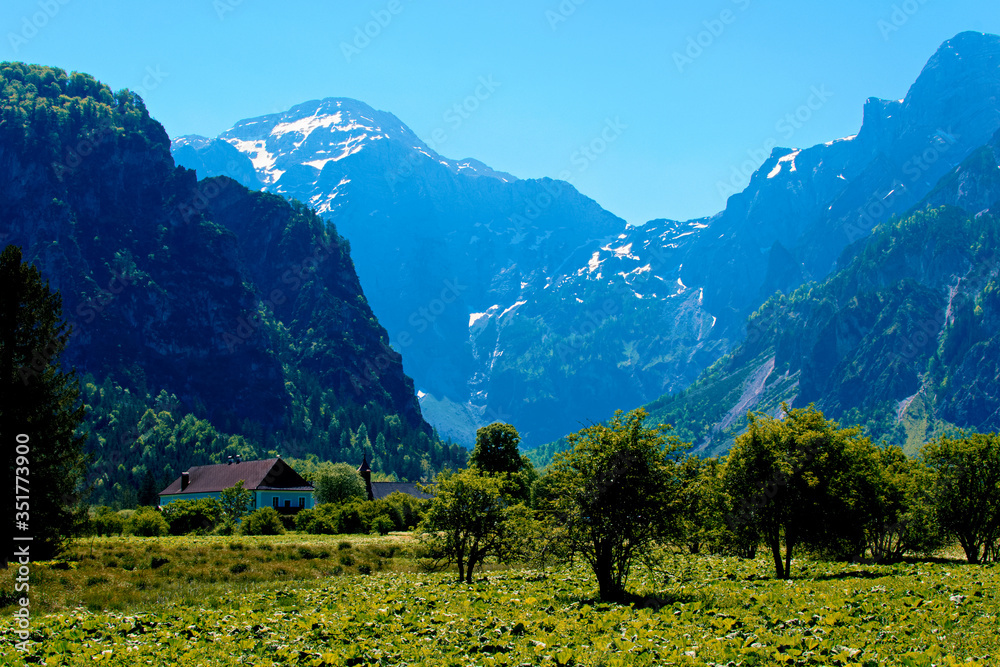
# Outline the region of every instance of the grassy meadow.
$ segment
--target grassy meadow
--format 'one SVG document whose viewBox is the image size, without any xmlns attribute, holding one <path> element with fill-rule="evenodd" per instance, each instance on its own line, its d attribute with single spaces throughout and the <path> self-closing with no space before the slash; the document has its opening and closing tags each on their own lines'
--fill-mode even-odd
<svg viewBox="0 0 1000 667">
<path fill-rule="evenodd" d="M 16 651 L 11 599 L 14 569 L 3 572 L 0 587 L 7 594 L 0 624 L 0 664 L 79 665 L 634 665 L 1000 665 L 1000 564 L 969 565 L 952 552 L 932 561 L 881 565 L 794 561 L 794 581 L 773 580 L 773 566 L 763 555 L 756 560 L 678 554 L 668 557 L 660 571 L 636 570 L 629 588 L 637 594 L 628 606 L 597 603 L 594 577 L 580 565 L 537 570 L 514 568 L 489 570 L 472 585 L 456 584 L 454 571 L 428 572 L 418 543 L 405 533 L 380 537 L 289 535 L 269 537 L 109 537 L 76 541 L 63 561 L 31 564 L 31 648 L 27 654 Z"/>
</svg>

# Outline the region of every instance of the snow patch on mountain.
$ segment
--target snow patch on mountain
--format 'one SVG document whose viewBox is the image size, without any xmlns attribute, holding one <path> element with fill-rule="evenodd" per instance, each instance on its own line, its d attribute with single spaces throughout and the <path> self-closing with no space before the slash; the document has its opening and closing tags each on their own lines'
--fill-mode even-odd
<svg viewBox="0 0 1000 667">
<path fill-rule="evenodd" d="M 318 112 L 312 116 L 289 122 L 276 124 L 269 134 L 276 137 L 292 132 L 298 133 L 301 137 L 300 141 L 295 144 L 296 149 L 305 141 L 314 130 L 339 125 L 342 121 L 342 116 L 340 112 L 328 115 L 320 115 Z M 363 128 L 358 124 L 349 124 L 356 128 Z M 337 127 L 341 130 L 346 130 L 351 128 L 343 128 Z"/>
<path fill-rule="evenodd" d="M 241 152 L 247 154 L 253 164 L 254 168 L 260 172 L 266 172 L 269 177 L 276 161 L 276 156 L 269 152 L 266 147 L 266 142 L 262 140 L 249 141 L 244 140 L 233 139 L 228 141 Z M 268 181 L 273 182 L 277 178 Z"/>
<path fill-rule="evenodd" d="M 796 150 L 780 158 L 775 166 L 767 176 L 768 180 L 777 176 L 782 170 L 783 164 L 790 163 L 789 173 L 797 171 L 795 162 L 795 158 L 803 151 L 799 150 Z"/>
<path fill-rule="evenodd" d="M 519 300 L 509 307 L 502 312 L 499 317 L 501 319 L 505 317 L 509 313 L 513 311 L 528 302 L 525 300 Z"/>
</svg>

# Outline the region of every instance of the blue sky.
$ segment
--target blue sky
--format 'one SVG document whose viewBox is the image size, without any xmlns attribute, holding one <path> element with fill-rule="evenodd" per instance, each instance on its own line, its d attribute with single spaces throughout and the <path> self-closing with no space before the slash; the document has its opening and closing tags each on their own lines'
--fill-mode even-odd
<svg viewBox="0 0 1000 667">
<path fill-rule="evenodd" d="M 214 136 L 244 118 L 279 111 L 309 99 L 349 96 L 396 115 L 426 141 L 439 129 L 437 151 L 450 158 L 473 157 L 524 179 L 570 172 L 570 182 L 609 210 L 635 224 L 659 217 L 683 219 L 717 213 L 734 187 L 742 188 L 769 145 L 806 146 L 856 133 L 866 97 L 901 98 L 940 43 L 964 30 L 1000 33 L 1000 3 L 990 0 L 848 0 L 835 3 L 747 0 L 713 0 L 709 2 L 610 2 L 599 0 L 386 0 L 364 1 L 167 0 L 86 2 L 82 0 L 6 0 L 0 10 L 0 59 L 39 63 L 91 73 L 112 87 L 137 89 L 171 136 L 193 133 Z"/>
</svg>

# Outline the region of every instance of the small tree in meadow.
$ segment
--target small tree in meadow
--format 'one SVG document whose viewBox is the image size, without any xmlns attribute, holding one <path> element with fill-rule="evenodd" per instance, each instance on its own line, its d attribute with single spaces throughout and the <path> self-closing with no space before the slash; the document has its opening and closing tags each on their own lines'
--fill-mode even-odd
<svg viewBox="0 0 1000 667">
<path fill-rule="evenodd" d="M 675 458 L 686 446 L 663 425 L 652 427 L 645 426 L 646 412 L 641 408 L 626 414 L 619 410 L 607 425 L 600 424 L 589 427 L 567 437 L 573 449 L 557 454 L 551 468 L 550 503 L 543 509 L 552 525 L 566 529 L 572 551 L 581 555 L 591 567 L 598 581 L 600 599 L 608 601 L 619 601 L 625 598 L 627 582 L 633 563 L 648 551 L 654 542 L 668 536 L 676 519 L 674 508 L 679 485 L 676 473 Z"/>
<path fill-rule="evenodd" d="M 504 482 L 500 477 L 482 474 L 475 466 L 456 472 L 446 470 L 439 473 L 431 490 L 435 495 L 420 527 L 422 540 L 436 553 L 457 565 L 459 581 L 471 583 L 474 569 L 489 555 L 498 552 L 502 547 L 505 534 L 504 528 L 509 503 L 504 488 Z"/>
<path fill-rule="evenodd" d="M 970 564 L 1000 559 L 1000 435 L 992 434 L 963 433 L 956 437 L 942 437 L 925 445 L 921 452 L 922 458 L 934 473 L 933 497 L 938 518 L 944 529 L 959 541 Z"/>
<path fill-rule="evenodd" d="M 538 476 L 529 458 L 521 454 L 519 449 L 520 435 L 514 426 L 504 423 L 497 422 L 477 429 L 475 448 L 469 458 L 469 465 L 474 466 L 485 474 L 500 475 L 507 475 L 511 481 L 508 493 L 517 501 L 528 502 L 530 495 L 530 488 Z"/>
</svg>

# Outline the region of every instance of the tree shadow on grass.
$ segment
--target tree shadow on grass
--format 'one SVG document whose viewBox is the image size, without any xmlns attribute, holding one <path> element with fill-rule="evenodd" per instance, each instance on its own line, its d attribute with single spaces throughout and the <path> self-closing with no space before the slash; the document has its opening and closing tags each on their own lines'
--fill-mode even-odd
<svg viewBox="0 0 1000 667">
<path fill-rule="evenodd" d="M 890 577 L 895 576 L 894 573 L 886 572 L 876 572 L 868 570 L 860 570 L 856 571 L 845 571 L 829 574 L 825 574 L 807 578 L 803 578 L 804 581 L 825 581 L 849 579 L 873 579 Z"/>
<path fill-rule="evenodd" d="M 625 606 L 631 606 L 637 609 L 647 609 L 658 611 L 665 607 L 672 607 L 678 604 L 688 604 L 700 599 L 698 595 L 691 593 L 680 593 L 638 594 L 626 593 L 621 600 L 602 600 L 598 598 L 582 598 L 574 596 L 555 596 L 561 601 L 571 604 L 575 603 L 580 607 L 587 606 L 596 611 L 607 611 Z"/>
<path fill-rule="evenodd" d="M 926 558 L 905 558 L 898 564 L 907 564 L 911 565 L 928 564 L 959 566 L 977 565 L 968 562 L 967 558 L 933 557 Z"/>
<path fill-rule="evenodd" d="M 856 578 L 861 579 L 872 579 L 897 576 L 906 572 L 892 570 L 874 571 L 866 569 L 859 570 L 846 570 L 839 572 L 822 574 L 803 578 L 809 580 L 818 581 L 839 580 Z M 881 564 L 881 566 L 888 568 L 903 566 L 936 565 L 943 565 L 964 567 L 972 565 L 963 559 L 939 557 L 917 559 L 907 558 L 898 562 Z"/>
</svg>

